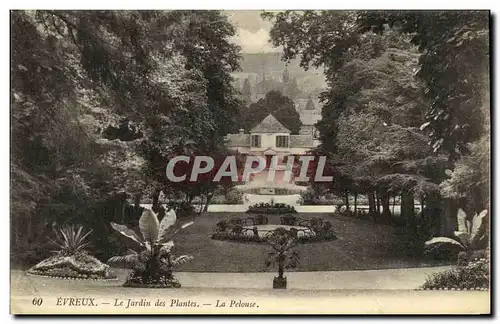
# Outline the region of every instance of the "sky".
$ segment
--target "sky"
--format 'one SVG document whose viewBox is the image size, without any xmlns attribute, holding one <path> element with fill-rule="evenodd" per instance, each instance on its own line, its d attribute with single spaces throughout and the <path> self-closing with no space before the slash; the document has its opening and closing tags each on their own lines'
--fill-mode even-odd
<svg viewBox="0 0 500 324">
<path fill-rule="evenodd" d="M 260 16 L 261 11 L 255 10 L 240 10 L 238 11 L 227 11 L 230 21 L 237 26 L 237 35 L 233 37 L 233 41 L 242 48 L 242 52 L 247 53 L 272 52 L 279 52 L 280 48 L 275 48 L 268 42 L 270 38 L 269 34 L 272 24 L 268 21 L 264 21 Z"/>
</svg>

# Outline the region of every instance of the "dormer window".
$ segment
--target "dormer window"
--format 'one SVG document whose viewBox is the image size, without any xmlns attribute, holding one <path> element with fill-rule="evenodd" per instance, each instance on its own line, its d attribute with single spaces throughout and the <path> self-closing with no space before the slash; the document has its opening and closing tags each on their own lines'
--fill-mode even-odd
<svg viewBox="0 0 500 324">
<path fill-rule="evenodd" d="M 289 148 L 289 136 L 287 135 L 277 135 L 276 138 L 276 147 L 279 148 Z"/>
</svg>

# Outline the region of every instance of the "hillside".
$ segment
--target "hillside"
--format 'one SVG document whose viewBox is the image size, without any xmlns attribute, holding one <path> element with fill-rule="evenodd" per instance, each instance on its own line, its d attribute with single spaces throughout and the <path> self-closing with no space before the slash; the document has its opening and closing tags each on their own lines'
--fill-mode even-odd
<svg viewBox="0 0 500 324">
<path fill-rule="evenodd" d="M 326 85 L 322 70 L 311 69 L 306 72 L 299 64 L 300 60 L 296 59 L 292 61 L 287 65 L 281 60 L 281 53 L 273 52 L 275 53 L 243 53 L 241 63 L 242 70 L 233 74 L 238 83 L 242 83 L 248 77 L 253 87 L 262 80 L 264 76 L 268 79 L 281 80 L 283 72 L 287 66 L 291 78 L 296 78 L 298 86 L 308 95 L 316 96 L 318 92 L 322 90 Z"/>
</svg>

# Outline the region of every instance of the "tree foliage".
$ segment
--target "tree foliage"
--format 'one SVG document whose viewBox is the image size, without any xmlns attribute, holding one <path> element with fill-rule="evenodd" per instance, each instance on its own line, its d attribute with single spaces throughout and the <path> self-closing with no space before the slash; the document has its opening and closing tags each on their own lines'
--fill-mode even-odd
<svg viewBox="0 0 500 324">
<path fill-rule="evenodd" d="M 16 242 L 25 237 L 27 242 L 35 242 L 52 221 L 69 222 L 76 218 L 84 218 L 86 223 L 99 222 L 100 204 L 109 200 L 123 205 L 127 197 L 135 195 L 138 203 L 143 193 L 154 193 L 156 188 L 164 186 L 164 161 L 174 153 L 199 151 L 224 146 L 222 138 L 234 125 L 240 106 L 236 91 L 231 85 L 230 73 L 238 69 L 238 48 L 229 41 L 236 31 L 220 11 L 63 11 L 11 11 L 12 49 L 11 74 L 11 104 L 12 158 L 11 162 L 13 238 Z M 123 220 L 125 207 L 112 207 L 117 214 L 109 216 L 109 221 Z"/>
<path fill-rule="evenodd" d="M 257 125 L 266 117 L 271 114 L 280 122 L 294 134 L 298 133 L 302 124 L 300 116 L 296 110 L 293 101 L 289 98 L 285 96 L 280 92 L 276 91 L 269 91 L 265 97 L 261 99 L 256 103 L 251 104 L 242 116 L 242 122 L 246 129 L 249 130 Z"/>
<path fill-rule="evenodd" d="M 320 95 L 323 102 L 322 119 L 318 124 L 322 143 L 318 151 L 330 157 L 330 164 L 336 168 L 336 181 L 332 189 L 348 198 L 349 193 L 369 192 L 376 189 L 385 210 L 389 207 L 388 196 L 402 195 L 402 213 L 413 214 L 413 198 L 423 198 L 438 218 L 440 212 L 435 200 L 442 193 L 447 197 L 473 195 L 472 200 L 487 196 L 485 188 L 489 182 L 486 173 L 489 150 L 484 128 L 489 119 L 489 111 L 484 109 L 488 85 L 488 16 L 487 12 L 459 11 L 443 11 L 429 12 L 407 11 L 376 12 L 372 11 L 285 11 L 277 13 L 264 13 L 263 17 L 272 21 L 271 38 L 273 45 L 284 47 L 283 60 L 288 61 L 299 56 L 302 67 L 324 67 L 329 88 Z M 471 160 L 466 157 L 472 153 L 483 157 L 473 159 L 482 165 L 471 178 L 463 176 L 467 169 L 472 169 Z M 374 209 L 374 198 L 369 195 L 370 210 Z M 461 157 L 456 169 L 452 163 Z M 447 172 L 452 177 L 447 180 L 446 169 L 456 170 Z"/>
</svg>

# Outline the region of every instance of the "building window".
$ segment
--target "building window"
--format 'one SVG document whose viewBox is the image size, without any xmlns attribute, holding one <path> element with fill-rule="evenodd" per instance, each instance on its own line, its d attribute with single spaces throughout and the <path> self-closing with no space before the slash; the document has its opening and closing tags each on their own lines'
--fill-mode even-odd
<svg viewBox="0 0 500 324">
<path fill-rule="evenodd" d="M 259 135 L 252 135 L 251 138 L 251 147 L 261 148 L 261 136 Z"/>
<path fill-rule="evenodd" d="M 276 137 L 276 147 L 281 148 L 289 148 L 289 136 L 285 136 L 279 135 L 277 136 Z"/>
</svg>

